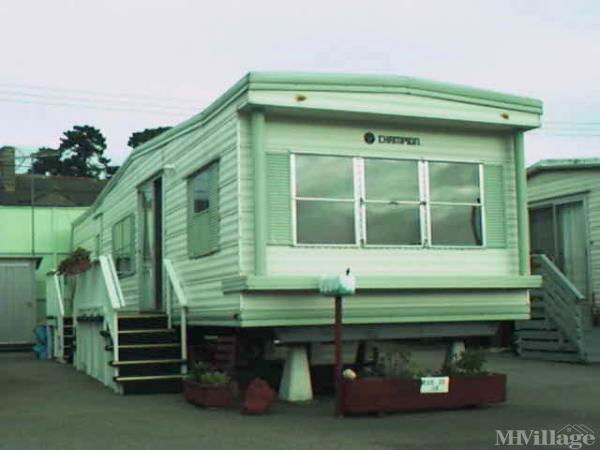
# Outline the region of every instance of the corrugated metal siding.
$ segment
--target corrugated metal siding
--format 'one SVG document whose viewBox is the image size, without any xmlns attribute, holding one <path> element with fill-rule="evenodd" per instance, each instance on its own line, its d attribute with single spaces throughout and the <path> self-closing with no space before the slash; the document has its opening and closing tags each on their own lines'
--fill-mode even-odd
<svg viewBox="0 0 600 450">
<path fill-rule="evenodd" d="M 576 194 L 588 191 L 587 198 L 587 204 L 588 228 L 590 244 L 591 287 L 596 299 L 600 298 L 600 170 L 562 170 L 556 171 L 540 172 L 528 180 L 528 198 L 530 203 L 548 199 Z"/>
<path fill-rule="evenodd" d="M 231 106 L 205 125 L 168 143 L 158 150 L 141 155 L 134 160 L 119 182 L 107 196 L 96 212 L 103 214 L 102 252 L 106 254 L 112 251 L 112 226 L 127 215 L 133 213 L 138 214 L 137 186 L 168 165 L 175 169 L 166 171 L 163 177 L 164 240 L 165 256 L 171 259 L 182 282 L 192 309 L 199 307 L 222 309 L 239 309 L 239 301 L 231 306 L 224 300 L 221 292 L 207 283 L 218 279 L 239 275 L 238 234 L 238 213 L 237 114 L 235 106 Z M 195 259 L 189 259 L 187 248 L 187 176 L 214 160 L 220 158 L 219 179 L 220 250 L 212 255 Z M 138 307 L 138 275 L 121 279 L 121 286 L 127 305 L 132 308 Z M 94 238 L 93 218 L 89 217 L 74 230 L 75 245 L 89 244 Z"/>
</svg>

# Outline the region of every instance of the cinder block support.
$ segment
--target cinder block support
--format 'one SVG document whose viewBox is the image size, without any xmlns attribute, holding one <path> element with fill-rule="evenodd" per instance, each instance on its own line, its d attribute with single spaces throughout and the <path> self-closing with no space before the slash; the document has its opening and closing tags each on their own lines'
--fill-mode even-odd
<svg viewBox="0 0 600 450">
<path fill-rule="evenodd" d="M 461 356 L 465 351 L 465 345 L 464 341 L 453 341 L 448 344 L 445 361 L 446 361 L 446 364 L 453 365 Z"/>
<path fill-rule="evenodd" d="M 295 402 L 312 400 L 313 396 L 310 373 L 310 369 L 308 361 L 306 346 L 302 345 L 289 346 L 279 391 L 279 398 L 286 401 Z"/>
</svg>

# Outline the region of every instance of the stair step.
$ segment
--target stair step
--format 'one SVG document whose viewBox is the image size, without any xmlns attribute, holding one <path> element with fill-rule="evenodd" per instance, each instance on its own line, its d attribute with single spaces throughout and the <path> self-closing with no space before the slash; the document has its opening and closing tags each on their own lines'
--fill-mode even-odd
<svg viewBox="0 0 600 450">
<path fill-rule="evenodd" d="M 121 376 L 115 377 L 115 381 L 122 383 L 125 382 L 149 381 L 166 380 L 180 380 L 186 377 L 186 375 L 180 374 L 171 374 L 167 375 L 157 375 L 135 376 Z"/>
<path fill-rule="evenodd" d="M 552 351 L 563 352 L 563 351 L 576 353 L 577 349 L 571 343 L 567 342 L 563 342 L 562 344 L 557 341 L 541 340 L 522 340 L 520 346 L 523 350 L 535 350 Z"/>
<path fill-rule="evenodd" d="M 127 315 L 118 317 L 119 324 L 118 325 L 120 331 L 146 329 L 163 329 L 167 328 L 168 324 L 167 316 L 155 314 L 153 315 Z"/>
<path fill-rule="evenodd" d="M 160 328 L 158 329 L 137 329 L 121 330 L 120 329 L 119 334 L 135 334 L 154 333 L 172 333 L 176 332 L 172 329 L 166 328 Z"/>
<path fill-rule="evenodd" d="M 129 366 L 133 365 L 156 364 L 182 364 L 187 362 L 183 359 L 154 359 L 152 360 L 141 360 L 119 361 L 111 361 L 109 364 L 112 366 Z"/>
<path fill-rule="evenodd" d="M 152 344 L 119 344 L 119 349 L 140 349 L 149 348 L 147 349 L 154 348 L 165 348 L 174 347 L 176 348 L 180 346 L 179 343 L 156 343 Z"/>
<path fill-rule="evenodd" d="M 567 353 L 544 351 L 534 351 L 522 350 L 520 353 L 520 357 L 526 359 L 543 360 L 547 361 L 566 362 L 583 362 L 581 358 L 578 354 L 574 353 Z"/>
</svg>

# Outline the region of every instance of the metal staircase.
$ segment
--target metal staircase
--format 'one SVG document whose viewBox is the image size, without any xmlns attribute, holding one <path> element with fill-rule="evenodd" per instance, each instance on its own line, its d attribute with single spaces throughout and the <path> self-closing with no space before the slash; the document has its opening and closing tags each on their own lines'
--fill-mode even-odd
<svg viewBox="0 0 600 450">
<path fill-rule="evenodd" d="M 113 351 L 117 358 L 108 364 L 118 370 L 118 374 L 113 379 L 121 385 L 123 394 L 173 393 L 181 391 L 182 367 L 186 362 L 182 357 L 181 344 L 177 330 L 167 327 L 168 319 L 166 314 L 137 314 L 126 313 L 118 315 L 118 339 L 116 351 L 109 333 L 102 333 L 107 339 L 106 351 Z"/>
<path fill-rule="evenodd" d="M 553 263 L 544 255 L 532 255 L 532 272 L 543 277 L 543 287 L 531 291 L 531 320 L 516 322 L 517 351 L 523 358 L 556 361 L 589 363 L 594 362 L 600 362 L 600 328 L 593 328 L 591 313 L 591 304 Z"/>
</svg>

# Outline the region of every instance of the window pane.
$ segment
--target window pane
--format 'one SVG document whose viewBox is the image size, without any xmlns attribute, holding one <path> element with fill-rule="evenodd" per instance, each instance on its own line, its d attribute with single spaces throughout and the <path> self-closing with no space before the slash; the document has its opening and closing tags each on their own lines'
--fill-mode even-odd
<svg viewBox="0 0 600 450">
<path fill-rule="evenodd" d="M 192 178 L 191 183 L 191 191 L 193 210 L 194 213 L 200 213 L 210 208 L 209 199 L 209 189 L 210 175 L 211 171 L 207 169 Z"/>
<path fill-rule="evenodd" d="M 297 239 L 298 243 L 314 244 L 355 244 L 354 210 L 354 204 L 351 202 L 331 202 L 298 200 L 296 203 L 297 207 Z"/>
<path fill-rule="evenodd" d="M 369 203 L 366 207 L 367 223 L 367 244 L 374 245 L 421 245 L 420 224 L 420 211 L 419 206 L 380 204 Z"/>
<path fill-rule="evenodd" d="M 548 207 L 544 208 L 530 210 L 530 230 L 531 252 L 535 254 L 539 253 L 544 254 L 557 264 L 557 258 L 555 244 L 555 237 L 553 207 Z"/>
<path fill-rule="evenodd" d="M 416 161 L 402 161 L 370 159 L 365 159 L 366 194 L 366 198 L 372 200 L 394 200 L 419 201 L 418 164 Z"/>
<path fill-rule="evenodd" d="M 431 210 L 432 245 L 452 245 L 475 246 L 482 245 L 481 222 L 481 208 L 478 206 L 438 206 L 432 205 Z"/>
<path fill-rule="evenodd" d="M 458 202 L 473 203 L 480 203 L 479 172 L 479 165 L 475 164 L 457 163 L 429 163 L 430 201 Z"/>
<path fill-rule="evenodd" d="M 353 199 L 354 196 L 353 189 L 353 162 L 352 158 L 339 157 L 319 156 L 296 155 L 296 184 L 298 197 Z"/>
</svg>

